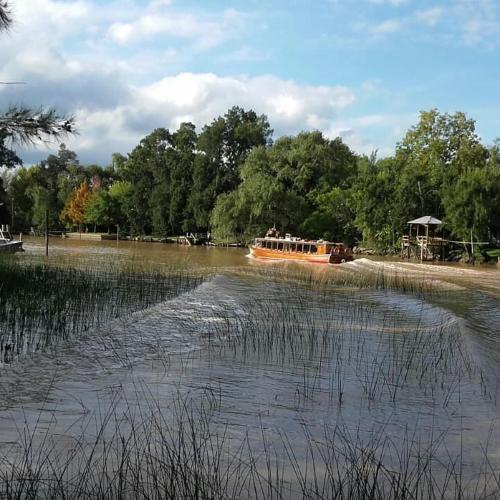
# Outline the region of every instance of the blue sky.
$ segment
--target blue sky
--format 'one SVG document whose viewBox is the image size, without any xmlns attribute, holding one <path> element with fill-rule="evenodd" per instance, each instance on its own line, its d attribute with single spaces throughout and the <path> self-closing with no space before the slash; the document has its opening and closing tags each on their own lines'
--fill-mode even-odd
<svg viewBox="0 0 500 500">
<path fill-rule="evenodd" d="M 381 155 L 389 155 L 410 125 L 417 123 L 419 111 L 436 107 L 441 111 L 463 111 L 476 120 L 477 130 L 487 145 L 500 135 L 500 98 L 497 90 L 500 79 L 500 0 L 269 0 L 228 0 L 206 1 L 182 0 L 10 0 L 16 24 L 9 34 L 3 34 L 0 43 L 0 79 L 27 81 L 25 86 L 0 86 L 0 107 L 16 102 L 52 106 L 76 116 L 80 135 L 65 142 L 86 162 L 109 163 L 112 152 L 128 153 L 142 137 L 158 126 L 174 128 L 182 121 L 191 120 L 200 128 L 235 104 L 268 115 L 276 137 L 318 128 L 331 138 L 340 135 L 357 153 L 368 153 L 377 148 Z M 35 150 L 20 152 L 26 163 L 38 160 L 57 148 L 57 144 L 49 144 Z"/>
</svg>

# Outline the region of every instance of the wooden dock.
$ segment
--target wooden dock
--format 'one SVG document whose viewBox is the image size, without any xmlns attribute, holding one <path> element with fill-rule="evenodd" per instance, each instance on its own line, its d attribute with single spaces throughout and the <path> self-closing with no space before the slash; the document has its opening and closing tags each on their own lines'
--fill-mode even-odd
<svg viewBox="0 0 500 500">
<path fill-rule="evenodd" d="M 75 239 L 95 241 L 96 240 L 100 241 L 105 240 L 117 240 L 117 234 L 100 233 L 80 232 L 67 232 L 62 235 L 63 238 Z"/>
<path fill-rule="evenodd" d="M 443 260 L 444 256 L 444 251 L 449 242 L 443 238 L 431 237 L 425 235 L 412 238 L 406 235 L 402 237 L 401 246 L 401 257 L 409 259 L 417 259 L 422 261 Z"/>
<path fill-rule="evenodd" d="M 188 233 L 185 235 L 176 237 L 176 243 L 180 245 L 192 246 L 201 245 L 205 245 L 209 243 L 210 239 L 210 233 Z"/>
</svg>

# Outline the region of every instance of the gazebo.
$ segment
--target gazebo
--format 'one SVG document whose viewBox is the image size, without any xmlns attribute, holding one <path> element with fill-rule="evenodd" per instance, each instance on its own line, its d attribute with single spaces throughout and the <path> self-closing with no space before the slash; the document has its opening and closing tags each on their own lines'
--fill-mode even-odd
<svg viewBox="0 0 500 500">
<path fill-rule="evenodd" d="M 412 239 L 412 229 L 414 225 L 417 227 L 416 238 L 416 243 L 420 248 L 420 260 L 423 261 L 424 259 L 429 257 L 429 246 L 438 246 L 442 247 L 444 240 L 441 238 L 434 238 L 436 237 L 429 238 L 429 227 L 442 225 L 442 221 L 432 216 L 424 216 L 407 222 L 410 227 L 409 236 L 403 238 L 403 253 L 406 248 L 409 256 Z M 425 234 L 420 234 L 420 227 L 425 228 Z"/>
</svg>

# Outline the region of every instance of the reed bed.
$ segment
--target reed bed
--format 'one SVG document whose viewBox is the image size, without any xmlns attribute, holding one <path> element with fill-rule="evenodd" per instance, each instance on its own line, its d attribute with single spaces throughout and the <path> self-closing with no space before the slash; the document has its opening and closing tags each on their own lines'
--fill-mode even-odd
<svg viewBox="0 0 500 500">
<path fill-rule="evenodd" d="M 394 290 L 426 298 L 436 294 L 461 289 L 456 284 L 425 275 L 412 275 L 407 272 L 383 268 L 365 269 L 359 269 L 352 267 L 344 267 L 302 266 L 298 265 L 278 266 L 263 265 L 262 267 L 243 268 L 232 270 L 236 276 L 257 276 L 267 280 L 297 284 L 315 291 L 323 291 L 342 288 L 386 290 Z"/>
<path fill-rule="evenodd" d="M 152 268 L 144 265 L 120 266 L 108 261 L 98 262 L 78 267 L 63 265 L 59 262 L 27 261 L 14 258 L 1 258 L 0 263 L 0 363 L 8 363 L 22 355 L 46 349 L 55 343 L 77 337 L 90 328 L 104 324 L 112 319 L 172 298 L 193 289 L 206 278 L 200 273 L 188 273 L 186 269 L 175 267 Z"/>
<path fill-rule="evenodd" d="M 205 369 L 208 378 L 222 361 L 235 369 L 260 373 L 262 413 L 249 426 L 250 417 L 235 417 L 221 380 L 187 384 L 160 400 L 150 387 L 137 385 L 137 403 L 127 394 L 118 394 L 107 409 L 90 416 L 80 435 L 72 435 L 72 446 L 61 446 L 59 430 L 36 425 L 23 427 L 17 444 L 0 459 L 0 498 L 113 498 L 392 499 L 497 498 L 500 494 L 500 466 L 494 422 L 473 434 L 476 451 L 464 450 L 462 441 L 470 440 L 470 430 L 450 425 L 473 404 L 495 410 L 500 382 L 498 374 L 485 371 L 465 342 L 467 331 L 459 318 L 431 304 L 430 299 L 443 290 L 429 282 L 408 280 L 400 276 L 371 275 L 367 277 L 328 273 L 317 275 L 305 269 L 269 269 L 236 272 L 247 281 L 238 303 L 210 309 L 214 319 L 206 324 L 200 349 L 180 355 L 165 368 L 173 379 L 194 369 Z M 181 294 L 205 279 L 182 270 L 166 270 L 161 274 L 102 267 L 97 271 L 9 262 L 0 271 L 9 287 L 19 290 L 19 299 L 10 298 L 10 310 L 3 303 L 8 294 L 0 288 L 0 324 L 28 331 L 52 332 L 45 344 L 78 335 L 95 325 L 88 317 L 100 312 L 101 324 L 110 319 Z M 410 414 L 417 405 L 426 406 L 422 420 L 393 421 L 393 414 Z M 169 314 L 168 306 L 154 309 L 159 339 Z M 191 335 L 204 318 L 183 317 L 181 328 Z M 283 426 L 284 417 L 273 420 L 271 414 L 292 414 Z M 242 404 L 238 412 L 251 414 L 253 407 Z M 42 285 L 51 276 L 51 295 Z M 49 312 L 41 315 L 37 300 L 43 303 Z M 124 321 L 123 328 L 141 328 L 141 322 L 127 326 Z M 65 324 L 62 319 L 66 306 L 70 318 Z M 56 282 L 66 294 L 53 289 Z M 121 342 L 115 331 L 113 341 Z"/>
<path fill-rule="evenodd" d="M 424 441 L 420 440 L 417 428 L 408 428 L 397 441 L 381 427 L 367 433 L 358 426 L 353 428 L 342 422 L 324 425 L 321 436 L 312 435 L 304 424 L 302 438 L 306 452 L 298 455 L 296 444 L 284 431 L 273 432 L 261 425 L 257 430 L 261 438 L 257 441 L 249 436 L 235 437 L 225 425 L 219 422 L 221 408 L 218 399 L 207 395 L 208 390 L 185 395 L 175 394 L 168 408 L 156 406 L 154 402 L 137 412 L 133 403 L 122 413 L 111 407 L 88 427 L 95 426 L 93 440 L 85 436 L 76 437 L 71 448 L 62 453 L 49 429 L 39 440 L 35 440 L 35 429 L 28 429 L 20 437 L 17 452 L 8 460 L 0 460 L 0 498 L 103 499 L 147 498 L 186 499 L 243 498 L 264 499 L 314 498 L 319 499 L 392 499 L 495 498 L 500 490 L 499 482 L 487 453 L 488 441 L 484 444 L 485 453 L 474 477 L 468 480 L 463 473 L 464 453 L 449 454 L 447 462 L 441 460 L 437 450 L 445 443 L 446 433 L 437 431 Z"/>
<path fill-rule="evenodd" d="M 418 394 L 434 404 L 443 407 L 460 402 L 461 394 L 464 390 L 473 390 L 484 399 L 496 406 L 500 385 L 500 376 L 496 373 L 486 373 L 476 361 L 464 342 L 463 325 L 459 319 L 438 309 L 432 311 L 432 321 L 422 319 L 424 312 L 432 306 L 422 301 L 412 301 L 413 313 L 403 306 L 399 312 L 381 305 L 385 295 L 377 294 L 377 301 L 349 290 L 334 294 L 311 293 L 292 287 L 287 290 L 281 286 L 278 299 L 253 302 L 246 315 L 239 318 L 225 317 L 213 326 L 209 336 L 215 344 L 212 349 L 224 357 L 231 356 L 235 361 L 260 366 L 277 366 L 284 370 L 297 384 L 296 395 L 303 404 L 325 396 L 341 405 L 347 386 L 351 392 L 364 394 L 368 402 L 386 400 L 394 403 L 408 397 L 409 391 Z M 238 325 L 231 336 L 227 335 L 226 326 L 236 320 Z"/>
</svg>

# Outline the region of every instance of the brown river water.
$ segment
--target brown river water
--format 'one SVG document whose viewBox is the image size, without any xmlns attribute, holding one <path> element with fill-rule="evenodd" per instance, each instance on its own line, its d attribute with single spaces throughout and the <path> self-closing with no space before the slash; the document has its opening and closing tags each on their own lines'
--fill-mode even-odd
<svg viewBox="0 0 500 500">
<path fill-rule="evenodd" d="M 306 486 L 325 479 L 331 460 L 351 471 L 369 455 L 383 465 L 388 475 L 405 471 L 415 486 L 420 477 L 431 477 L 435 497 L 459 498 L 459 491 L 469 498 L 500 498 L 500 269 L 495 266 L 434 265 L 362 258 L 339 267 L 257 262 L 247 257 L 247 249 L 196 247 L 131 242 L 101 242 L 50 239 L 50 260 L 100 265 L 104 261 L 175 265 L 206 271 L 211 277 L 189 292 L 146 309 L 129 313 L 16 363 L 1 366 L 0 435 L 0 468 L 19 464 L 29 442 L 38 462 L 48 455 L 77 457 L 76 447 L 84 454 L 99 441 L 96 456 L 103 456 L 105 444 L 160 416 L 166 426 L 186 421 L 186 406 L 203 402 L 211 436 L 225 436 L 224 445 L 236 456 L 251 456 L 260 477 L 268 477 L 272 468 L 281 479 L 283 489 L 275 496 L 303 498 Z M 322 276 L 394 275 L 432 286 L 433 293 L 426 294 L 376 287 L 333 286 L 325 290 L 283 279 L 291 269 Z M 44 253 L 43 240 L 26 238 L 24 259 L 39 258 Z M 227 496 L 270 497 L 269 490 L 242 489 Z M 431 498 L 430 489 L 421 491 L 416 488 L 411 498 Z M 324 498 L 332 497 L 332 491 L 323 485 Z M 375 467 L 369 459 L 365 468 Z"/>
</svg>

